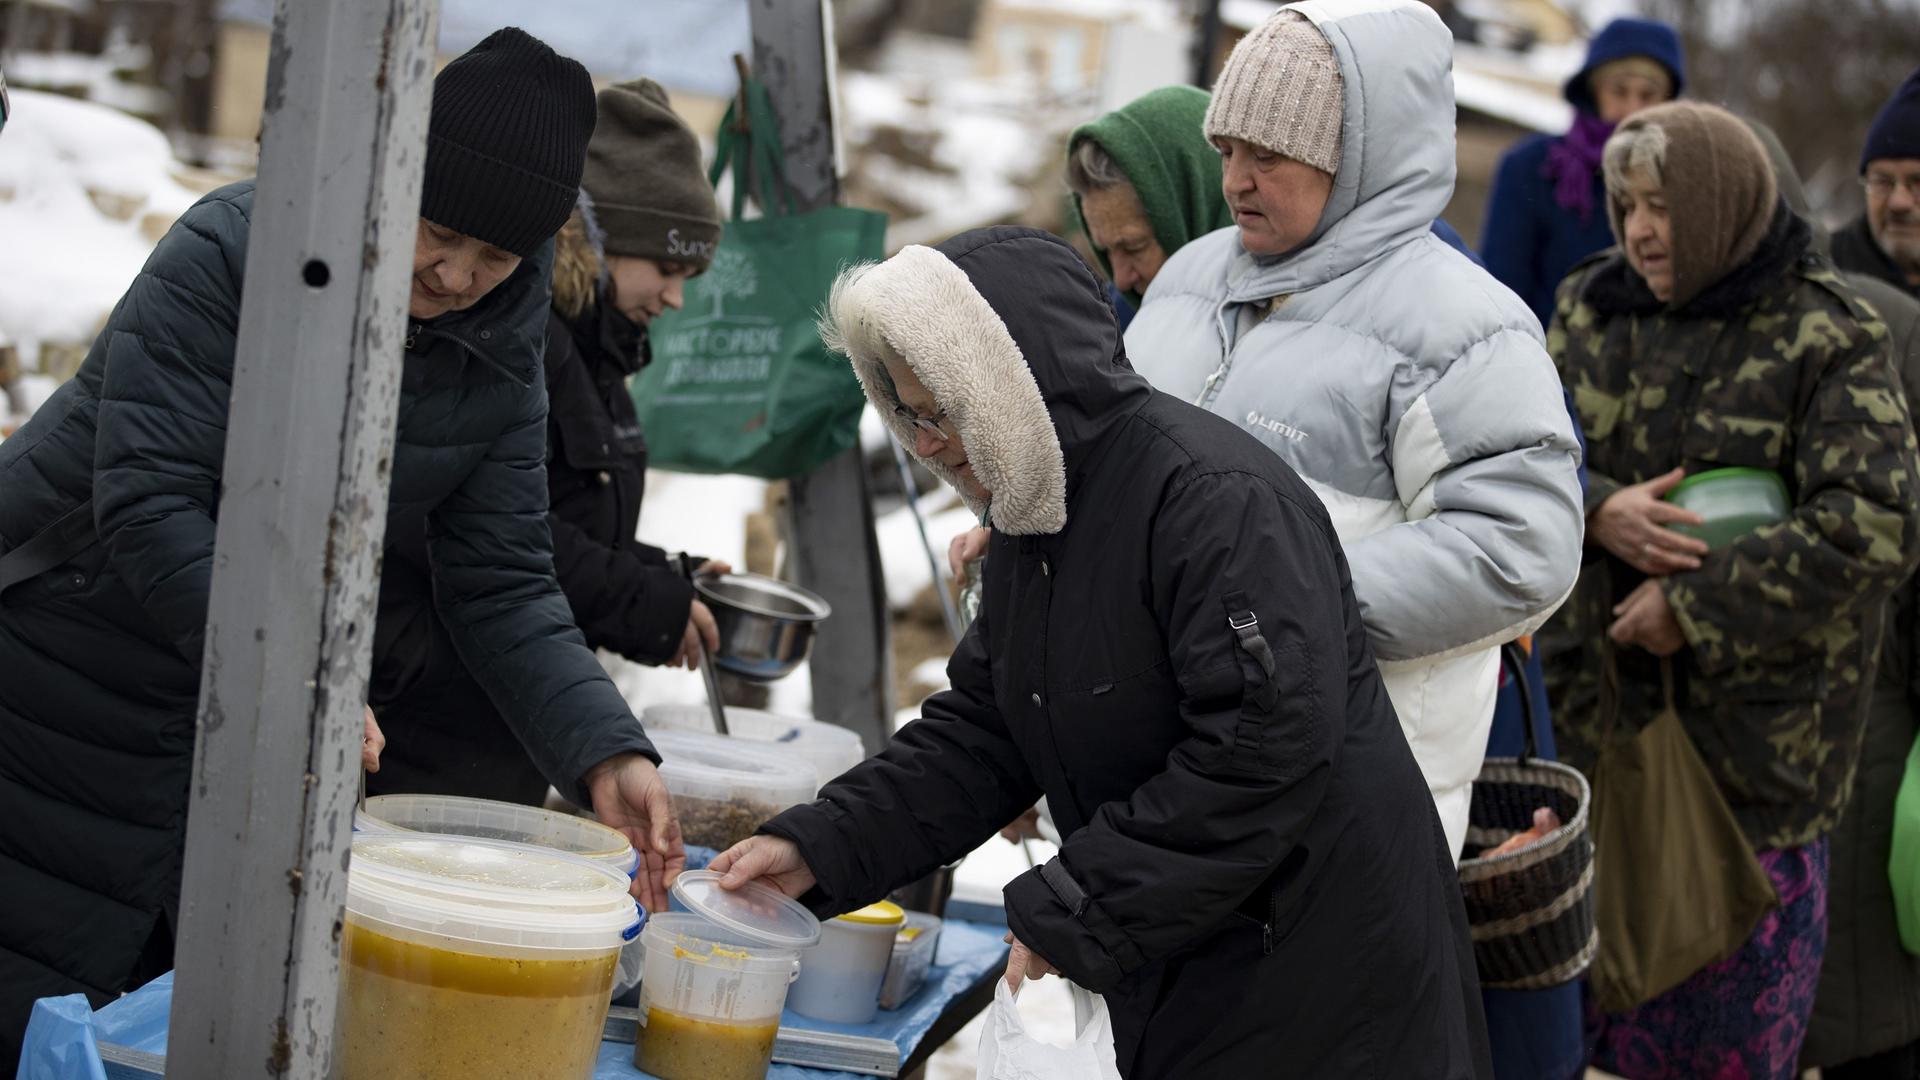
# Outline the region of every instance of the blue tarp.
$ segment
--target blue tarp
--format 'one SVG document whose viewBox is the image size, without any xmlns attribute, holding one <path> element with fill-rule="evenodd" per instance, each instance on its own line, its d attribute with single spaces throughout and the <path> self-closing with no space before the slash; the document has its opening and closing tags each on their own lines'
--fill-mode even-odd
<svg viewBox="0 0 1920 1080">
<path fill-rule="evenodd" d="M 170 973 L 94 1013 L 80 994 L 37 1001 L 23 1047 L 19 1080 L 106 1080 L 94 1039 L 161 1055 L 165 1050 L 173 977 Z M 893 1039 L 904 1059 L 915 1049 L 950 1002 L 987 972 L 1004 966 L 1003 926 L 949 919 L 944 928 L 934 968 L 925 987 L 899 1010 L 882 1012 L 874 1022 L 864 1025 L 839 1025 L 786 1014 L 784 1025 Z M 633 1048 L 629 1043 L 604 1043 L 594 1075 L 597 1080 L 628 1080 L 647 1076 L 632 1065 Z M 853 1080 L 854 1074 L 779 1065 L 770 1070 L 769 1080 Z"/>
</svg>

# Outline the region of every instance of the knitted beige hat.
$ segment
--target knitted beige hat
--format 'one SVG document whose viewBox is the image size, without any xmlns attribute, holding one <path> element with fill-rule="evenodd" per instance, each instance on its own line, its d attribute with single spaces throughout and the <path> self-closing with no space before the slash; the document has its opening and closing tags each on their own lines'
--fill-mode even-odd
<svg viewBox="0 0 1920 1080">
<path fill-rule="evenodd" d="M 1343 86 L 1337 57 L 1322 32 L 1297 11 L 1283 9 L 1238 42 L 1218 79 L 1203 123 L 1207 138 L 1228 137 L 1242 139 L 1334 175 L 1339 168 L 1343 122 Z"/>
</svg>

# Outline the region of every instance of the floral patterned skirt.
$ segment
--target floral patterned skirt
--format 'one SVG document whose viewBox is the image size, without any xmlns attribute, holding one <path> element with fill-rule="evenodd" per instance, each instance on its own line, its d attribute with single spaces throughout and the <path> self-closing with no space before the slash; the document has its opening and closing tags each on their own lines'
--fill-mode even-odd
<svg viewBox="0 0 1920 1080">
<path fill-rule="evenodd" d="M 1626 1013 L 1602 1015 L 1588 1003 L 1588 1024 L 1593 1066 L 1631 1080 L 1790 1080 L 1797 1075 L 1797 1061 L 1812 1009 L 1826 944 L 1829 840 L 1824 838 L 1798 848 L 1759 852 L 1758 859 L 1780 896 L 1781 905 L 1764 918 L 1746 944 L 1734 955 L 1699 972 L 1670 991 Z"/>
</svg>

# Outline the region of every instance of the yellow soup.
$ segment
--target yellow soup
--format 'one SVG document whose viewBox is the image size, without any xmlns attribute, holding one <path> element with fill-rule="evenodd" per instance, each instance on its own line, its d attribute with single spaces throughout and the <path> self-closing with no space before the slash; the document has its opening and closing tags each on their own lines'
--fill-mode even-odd
<svg viewBox="0 0 1920 1080">
<path fill-rule="evenodd" d="M 778 1030 L 778 1017 L 758 1023 L 736 1024 L 692 1018 L 652 1007 L 636 1041 L 635 1065 L 662 1080 L 761 1080 L 768 1071 Z"/>
<path fill-rule="evenodd" d="M 550 960 L 486 956 L 435 947 L 383 934 L 347 919 L 342 946 L 342 991 L 335 1047 L 337 1080 L 473 1080 L 477 1077 L 536 1080 L 584 1080 L 592 1075 L 607 1013 L 618 954 Z"/>
</svg>

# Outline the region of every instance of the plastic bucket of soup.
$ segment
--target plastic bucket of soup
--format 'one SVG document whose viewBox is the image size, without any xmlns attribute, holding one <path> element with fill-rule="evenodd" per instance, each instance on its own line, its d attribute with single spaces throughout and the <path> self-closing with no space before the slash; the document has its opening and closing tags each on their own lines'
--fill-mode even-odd
<svg viewBox="0 0 1920 1080">
<path fill-rule="evenodd" d="M 878 1011 L 880 991 L 887 974 L 897 935 L 905 923 L 905 911 L 893 902 L 882 901 L 823 923 L 820 941 L 803 956 L 801 973 L 792 991 L 791 1006 L 796 1013 L 816 1019 L 849 1024 L 869 1023 Z"/>
<path fill-rule="evenodd" d="M 1680 525 L 1672 526 L 1675 531 L 1706 541 L 1711 549 L 1717 550 L 1755 529 L 1784 520 L 1792 510 L 1785 483 L 1777 473 L 1753 468 L 1726 468 L 1702 472 L 1685 478 L 1666 494 L 1666 501 L 1698 514 L 1705 520 L 1699 527 Z"/>
<path fill-rule="evenodd" d="M 691 870 L 677 878 L 672 890 L 675 901 L 689 911 L 655 915 L 641 936 L 645 951 L 635 1055 L 635 1066 L 663 1080 L 757 1080 L 768 1072 L 789 987 L 799 970 L 801 951 L 820 939 L 820 922 L 800 904 L 765 886 L 751 884 L 734 893 L 720 889 L 718 874 Z"/>
<path fill-rule="evenodd" d="M 524 805 L 468 797 L 416 794 L 395 794 L 369 798 L 355 816 L 356 832 L 407 832 L 445 834 L 506 841 L 549 848 L 597 861 L 631 877 L 638 866 L 638 854 L 624 834 L 600 823 L 576 816 Z"/>
<path fill-rule="evenodd" d="M 602 864 L 560 852 L 495 840 L 406 833 L 361 833 L 353 841 L 342 943 L 342 974 L 335 1049 L 337 1080 L 372 1080 L 400 1075 L 424 1080 L 469 1080 L 476 1076 L 585 1080 L 593 1074 L 621 945 L 641 924 L 625 875 Z"/>
</svg>

